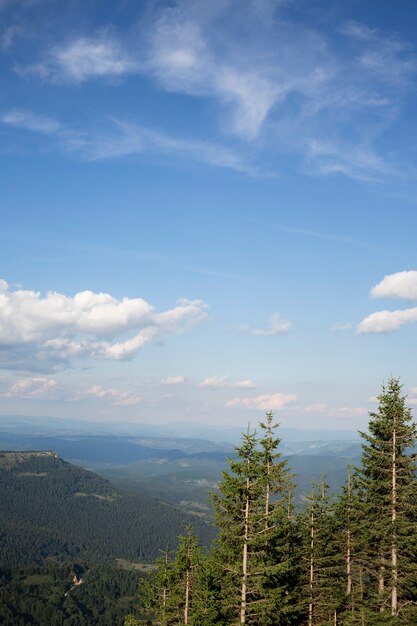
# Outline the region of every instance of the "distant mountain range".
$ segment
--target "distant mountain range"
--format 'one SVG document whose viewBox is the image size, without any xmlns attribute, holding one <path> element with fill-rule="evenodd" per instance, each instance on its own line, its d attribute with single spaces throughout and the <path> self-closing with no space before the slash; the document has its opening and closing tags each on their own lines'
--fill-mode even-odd
<svg viewBox="0 0 417 626">
<path fill-rule="evenodd" d="M 96 423 L 48 418 L 31 418 L 19 416 L 2 416 L 0 420 L 0 449 L 41 450 L 49 449 L 57 451 L 63 459 L 82 467 L 94 470 L 121 488 L 142 494 L 147 494 L 179 507 L 185 511 L 201 515 L 210 514 L 209 491 L 215 491 L 222 472 L 227 466 L 227 458 L 234 455 L 235 449 L 241 438 L 241 429 L 184 424 L 154 425 L 133 424 L 101 425 Z M 297 501 L 300 505 L 306 494 L 311 488 L 311 480 L 319 481 L 324 474 L 329 485 L 335 491 L 345 482 L 347 464 L 359 463 L 361 446 L 358 434 L 350 431 L 279 429 L 278 434 L 281 439 L 279 450 L 295 475 Z M 197 436 L 208 433 L 214 437 L 208 440 Z"/>
<path fill-rule="evenodd" d="M 10 415 L 0 415 L 0 431 L 16 433 L 37 434 L 88 434 L 95 435 L 100 434 L 134 436 L 197 439 L 209 440 L 217 443 L 222 442 L 235 445 L 239 442 L 242 432 L 246 430 L 246 426 L 226 426 L 201 424 L 190 422 L 171 422 L 164 424 L 147 424 L 124 422 L 114 423 L 50 417 Z M 359 440 L 358 432 L 351 430 L 307 429 L 285 428 L 279 428 L 280 437 L 286 442 L 313 441 L 334 441 Z"/>
</svg>

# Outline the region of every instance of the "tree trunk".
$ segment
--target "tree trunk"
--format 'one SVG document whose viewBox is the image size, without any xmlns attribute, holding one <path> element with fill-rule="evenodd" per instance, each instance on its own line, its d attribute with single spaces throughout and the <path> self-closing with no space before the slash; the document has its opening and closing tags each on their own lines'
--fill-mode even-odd
<svg viewBox="0 0 417 626">
<path fill-rule="evenodd" d="M 187 625 L 188 623 L 189 603 L 189 571 L 187 571 L 186 574 L 186 579 L 185 596 L 184 617 L 184 624 Z"/>
<path fill-rule="evenodd" d="M 391 554 L 392 581 L 391 604 L 391 612 L 394 617 L 398 614 L 397 583 L 398 585 L 397 554 L 396 527 L 395 529 L 397 514 L 397 496 L 396 473 L 397 472 L 396 465 L 396 430 L 395 426 L 393 430 L 392 449 L 392 524 L 393 528 Z"/>
<path fill-rule="evenodd" d="M 351 551 L 351 539 L 350 516 L 350 510 L 351 488 L 351 483 L 350 464 L 348 467 L 348 516 L 347 539 L 346 566 L 347 582 L 346 593 L 349 597 L 352 592 L 352 573 L 351 569 L 352 567 L 351 558 L 352 560 Z"/>
<path fill-rule="evenodd" d="M 248 478 L 246 482 L 246 487 L 247 491 L 246 496 L 245 510 L 244 531 L 243 557 L 242 560 L 242 574 L 241 597 L 240 624 L 244 625 L 246 621 L 246 607 L 247 601 L 246 597 L 247 591 L 247 582 L 248 560 L 248 547 L 249 525 L 249 497 L 250 479 Z"/>
<path fill-rule="evenodd" d="M 310 531 L 310 574 L 309 585 L 310 593 L 308 615 L 308 626 L 313 626 L 313 600 L 314 578 L 314 551 L 315 545 L 314 526 L 315 522 L 314 511 L 315 496 L 314 485 L 314 481 L 312 484 L 312 492 L 311 496 L 312 502 L 311 508 Z"/>
<path fill-rule="evenodd" d="M 378 573 L 378 595 L 380 603 L 380 607 L 379 610 L 381 613 L 384 612 L 384 597 L 383 599 L 385 586 L 384 573 L 384 565 L 382 564 L 383 560 L 383 556 L 380 552 L 379 558 L 380 562 L 380 565 Z"/>
</svg>

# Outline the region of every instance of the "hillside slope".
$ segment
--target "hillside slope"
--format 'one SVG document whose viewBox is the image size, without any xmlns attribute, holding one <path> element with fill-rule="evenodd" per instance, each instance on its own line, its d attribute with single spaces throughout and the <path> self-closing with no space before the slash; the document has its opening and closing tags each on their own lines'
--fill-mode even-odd
<svg viewBox="0 0 417 626">
<path fill-rule="evenodd" d="M 199 518 L 187 514 L 144 494 L 124 492 L 96 474 L 65 462 L 54 452 L 0 452 L 0 559 L 3 564 L 22 565 L 32 562 L 40 562 L 49 555 L 61 558 L 85 556 L 99 560 L 121 558 L 137 561 L 150 561 L 157 557 L 161 546 L 174 547 L 177 543 L 177 536 L 183 532 L 186 525 L 191 523 L 204 546 L 211 542 L 215 530 Z"/>
</svg>

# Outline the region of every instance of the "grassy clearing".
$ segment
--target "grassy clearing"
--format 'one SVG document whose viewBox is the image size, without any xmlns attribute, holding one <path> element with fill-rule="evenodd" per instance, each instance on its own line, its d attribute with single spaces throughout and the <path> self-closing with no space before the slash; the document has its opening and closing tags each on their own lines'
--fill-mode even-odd
<svg viewBox="0 0 417 626">
<path fill-rule="evenodd" d="M 141 562 L 131 562 L 124 559 L 116 559 L 117 566 L 121 569 L 130 571 L 134 570 L 148 572 L 155 570 L 155 565 L 153 564 Z"/>
</svg>

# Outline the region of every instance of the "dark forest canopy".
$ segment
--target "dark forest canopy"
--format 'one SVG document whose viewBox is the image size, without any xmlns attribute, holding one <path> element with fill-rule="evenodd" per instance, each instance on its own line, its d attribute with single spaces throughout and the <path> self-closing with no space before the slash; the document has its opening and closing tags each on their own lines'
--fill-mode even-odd
<svg viewBox="0 0 417 626">
<path fill-rule="evenodd" d="M 191 516 L 144 494 L 139 495 L 123 491 L 94 473 L 64 462 L 53 453 L 14 453 L 0 452 L 0 560 L 5 565 L 24 565 L 35 562 L 41 563 L 48 555 L 62 558 L 91 557 L 97 559 L 122 558 L 135 561 L 149 561 L 157 557 L 161 541 L 172 549 L 176 545 L 178 536 L 187 524 L 192 523 L 203 544 L 209 544 L 215 534 L 213 527 L 196 517 Z"/>
</svg>

